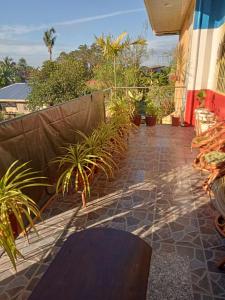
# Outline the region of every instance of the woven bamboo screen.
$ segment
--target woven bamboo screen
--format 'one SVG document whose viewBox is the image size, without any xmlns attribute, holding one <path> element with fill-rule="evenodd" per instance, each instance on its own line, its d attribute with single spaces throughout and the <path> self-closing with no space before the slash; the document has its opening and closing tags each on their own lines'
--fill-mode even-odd
<svg viewBox="0 0 225 300">
<path fill-rule="evenodd" d="M 221 53 L 220 57 L 218 61 L 218 73 L 217 86 L 217 90 L 220 92 L 225 93 L 225 37 L 222 45 L 221 48 Z"/>
</svg>

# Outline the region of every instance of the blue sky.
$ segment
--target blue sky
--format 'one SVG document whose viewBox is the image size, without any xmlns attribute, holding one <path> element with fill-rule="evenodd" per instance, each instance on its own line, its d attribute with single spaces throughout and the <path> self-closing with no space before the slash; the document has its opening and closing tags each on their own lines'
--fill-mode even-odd
<svg viewBox="0 0 225 300">
<path fill-rule="evenodd" d="M 100 35 L 103 33 L 117 35 L 126 30 L 134 38 L 144 31 L 147 21 L 148 29 L 146 36 L 150 47 L 159 53 L 174 48 L 177 38 L 173 36 L 159 37 L 155 37 L 151 30 L 144 4 L 144 0 L 59 0 L 21 0 L 19 1 L 1 1 L 0 36 L 0 59 L 5 56 L 10 56 L 17 60 L 21 57 L 25 57 L 29 64 L 36 66 L 40 65 L 44 60 L 48 59 L 48 54 L 42 39 L 44 31 L 53 25 L 57 32 L 57 38 L 55 47 L 53 51 L 54 57 L 57 57 L 61 51 L 70 51 L 77 48 L 81 44 L 91 44 L 95 40 L 94 36 Z"/>
</svg>

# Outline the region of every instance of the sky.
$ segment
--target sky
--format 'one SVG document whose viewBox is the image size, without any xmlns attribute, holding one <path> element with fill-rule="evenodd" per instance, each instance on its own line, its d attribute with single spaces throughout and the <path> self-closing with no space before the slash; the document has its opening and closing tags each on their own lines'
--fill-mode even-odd
<svg viewBox="0 0 225 300">
<path fill-rule="evenodd" d="M 53 52 L 53 58 L 55 58 L 63 51 L 68 52 L 75 49 L 81 44 L 87 44 L 89 45 L 95 41 L 95 37 L 103 34 L 111 34 L 115 37 L 124 31 L 128 32 L 131 37 L 135 38 L 142 33 L 145 33 L 149 48 L 155 50 L 155 53 L 162 53 L 174 48 L 177 42 L 177 36 L 156 37 L 152 32 L 143 0 L 19 0 L 10 1 L 0 0 L 1 7 L 0 30 L 0 59 L 6 56 L 11 56 L 16 62 L 20 57 L 24 57 L 30 65 L 36 66 L 40 66 L 44 60 L 48 59 L 48 53 L 43 41 L 43 32 L 53 26 L 57 33 L 56 43 Z M 153 59 L 145 63 L 150 65 L 157 64 L 157 60 Z"/>
</svg>

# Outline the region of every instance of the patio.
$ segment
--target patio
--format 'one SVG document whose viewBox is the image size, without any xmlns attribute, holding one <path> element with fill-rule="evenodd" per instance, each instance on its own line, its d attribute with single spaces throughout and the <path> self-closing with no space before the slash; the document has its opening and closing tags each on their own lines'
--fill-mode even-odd
<svg viewBox="0 0 225 300">
<path fill-rule="evenodd" d="M 35 285 L 46 270 L 65 239 L 72 233 L 79 230 L 96 226 L 106 226 L 129 231 L 145 239 L 153 248 L 148 294 L 147 299 L 225 299 L 225 274 L 217 269 L 216 263 L 225 256 L 225 242 L 216 231 L 214 227 L 214 217 L 216 213 L 210 203 L 209 199 L 201 189 L 201 174 L 193 169 L 191 165 L 194 155 L 190 149 L 191 140 L 194 134 L 191 128 L 165 126 L 148 127 L 142 126 L 129 138 L 129 148 L 125 158 L 121 162 L 114 180 L 107 181 L 99 176 L 94 183 L 92 189 L 92 196 L 85 210 L 80 207 L 80 195 L 57 196 L 43 214 L 44 222 L 38 224 L 39 238 L 32 232 L 30 236 L 30 245 L 21 237 L 18 241 L 19 248 L 26 259 L 18 261 L 18 270 L 16 275 L 6 256 L 1 257 L 0 274 L 0 300 L 13 299 L 24 300 L 28 298 Z"/>
</svg>

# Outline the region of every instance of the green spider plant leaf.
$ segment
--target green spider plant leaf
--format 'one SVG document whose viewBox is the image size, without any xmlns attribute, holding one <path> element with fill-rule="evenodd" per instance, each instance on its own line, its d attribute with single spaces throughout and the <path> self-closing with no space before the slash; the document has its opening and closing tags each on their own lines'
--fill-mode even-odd
<svg viewBox="0 0 225 300">
<path fill-rule="evenodd" d="M 16 267 L 16 261 L 18 256 L 22 256 L 16 247 L 15 238 L 11 222 L 12 217 L 16 220 L 19 229 L 24 232 L 28 239 L 27 224 L 31 228 L 37 233 L 35 226 L 34 227 L 33 217 L 40 217 L 40 213 L 39 209 L 37 205 L 30 197 L 25 194 L 24 190 L 28 188 L 44 186 L 49 186 L 49 184 L 44 183 L 43 180 L 47 178 L 40 176 L 36 176 L 38 172 L 32 171 L 31 168 L 28 168 L 28 163 L 19 164 L 19 162 L 15 160 L 9 167 L 5 173 L 0 179 L 0 245 L 5 251 L 9 257 L 15 269 Z"/>
</svg>

